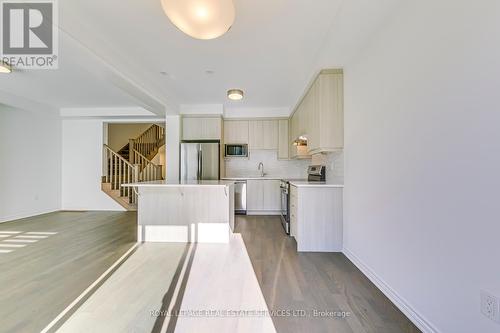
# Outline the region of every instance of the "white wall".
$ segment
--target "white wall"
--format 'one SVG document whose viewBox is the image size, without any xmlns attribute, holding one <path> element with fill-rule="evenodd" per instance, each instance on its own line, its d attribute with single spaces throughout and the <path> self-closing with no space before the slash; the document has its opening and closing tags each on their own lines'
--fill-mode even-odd
<svg viewBox="0 0 500 333">
<path fill-rule="evenodd" d="M 159 148 L 158 152 L 152 160 L 152 162 L 158 165 L 161 165 L 162 167 L 162 176 L 164 180 L 166 176 L 166 145 L 164 145 Z"/>
<path fill-rule="evenodd" d="M 37 111 L 32 112 L 0 105 L 0 222 L 26 217 L 53 211 L 59 210 L 61 201 L 60 186 L 61 158 L 61 121 L 59 116 Z"/>
<path fill-rule="evenodd" d="M 123 211 L 124 209 L 106 194 L 101 189 L 102 165 L 103 127 L 104 121 L 100 119 L 63 119 L 62 125 L 62 208 L 66 210 L 110 210 Z"/>
<path fill-rule="evenodd" d="M 167 169 L 166 171 L 168 180 L 172 180 L 174 181 L 179 180 L 180 176 L 179 170 L 180 156 L 180 127 L 181 121 L 180 116 L 176 115 L 166 115 L 166 165 Z"/>
<path fill-rule="evenodd" d="M 224 112 L 224 108 L 222 104 L 182 104 L 184 105 L 180 105 L 180 114 L 187 115 L 222 115 Z"/>
<path fill-rule="evenodd" d="M 113 150 L 118 152 L 122 148 L 129 143 L 129 139 L 135 139 L 148 129 L 152 124 L 150 123 L 129 123 L 125 124 L 117 123 L 110 123 L 108 126 L 108 140 L 107 145 Z"/>
<path fill-rule="evenodd" d="M 128 123 L 132 122 L 157 123 L 159 119 L 147 118 L 139 120 L 135 118 L 96 119 L 78 118 L 65 118 L 62 122 L 62 208 L 68 210 L 116 210 L 120 211 L 124 209 L 106 194 L 101 189 L 103 144 L 107 137 L 105 133 L 104 125 L 111 122 L 116 123 Z"/>
<path fill-rule="evenodd" d="M 500 332 L 500 326 L 483 317 L 479 310 L 479 292 L 485 288 L 500 297 L 500 267 L 498 263 L 500 224 L 499 208 L 500 168 L 500 101 L 498 92 L 500 84 L 500 2 L 496 0 L 457 1 L 447 0 L 437 1 L 425 0 L 401 3 L 373 36 L 354 62 L 345 64 L 345 253 L 389 294 L 428 331 L 449 332 Z"/>
</svg>

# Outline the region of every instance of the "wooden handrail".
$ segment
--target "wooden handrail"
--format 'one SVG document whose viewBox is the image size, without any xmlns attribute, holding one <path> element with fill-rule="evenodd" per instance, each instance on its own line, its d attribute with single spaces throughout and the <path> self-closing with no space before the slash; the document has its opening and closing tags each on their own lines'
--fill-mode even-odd
<svg viewBox="0 0 500 333">
<path fill-rule="evenodd" d="M 145 178 L 148 180 L 158 180 L 162 179 L 162 171 L 161 173 L 162 166 L 158 165 L 151 161 L 146 157 L 139 152 L 134 150 L 129 153 L 135 154 L 134 159 L 136 164 L 140 166 L 141 178 Z"/>
<path fill-rule="evenodd" d="M 134 183 L 148 181 L 158 180 L 162 179 L 162 166 L 154 164 L 141 154 L 135 150 L 131 150 L 129 154 L 134 154 L 140 163 L 132 164 L 117 153 L 108 146 L 104 144 L 103 147 L 103 162 L 105 183 L 111 183 L 111 190 L 119 190 L 120 196 L 123 197 L 128 197 L 129 204 L 137 204 L 137 195 L 130 187 L 123 187 L 120 185 L 127 183 Z"/>
<path fill-rule="evenodd" d="M 157 124 L 153 124 L 145 131 L 141 135 L 135 139 L 130 139 L 130 150 L 134 149 L 146 157 L 157 151 L 165 142 L 165 129 Z M 131 163 L 136 163 L 132 159 L 134 157 L 131 157 Z"/>
<path fill-rule="evenodd" d="M 118 159 L 122 160 L 123 162 L 131 167 L 134 165 L 125 159 L 120 155 L 109 147 L 108 145 L 104 144 L 104 149 L 109 151 L 112 155 L 116 155 Z"/>
</svg>

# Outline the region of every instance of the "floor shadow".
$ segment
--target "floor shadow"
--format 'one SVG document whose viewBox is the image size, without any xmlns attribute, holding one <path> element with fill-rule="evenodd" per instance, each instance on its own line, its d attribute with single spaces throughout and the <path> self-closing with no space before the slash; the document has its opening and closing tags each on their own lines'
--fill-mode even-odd
<svg viewBox="0 0 500 333">
<path fill-rule="evenodd" d="M 170 333 L 175 331 L 175 329 L 177 322 L 178 316 L 182 302 L 192 266 L 194 257 L 196 251 L 197 245 L 196 243 L 187 243 L 168 290 L 167 291 L 162 300 L 162 305 L 158 316 L 151 332 L 153 333 L 157 333 L 161 332 L 166 320 L 168 319 L 167 329 L 166 332 Z M 174 300 L 174 293 L 178 285 L 180 287 L 176 298 Z M 186 263 L 186 268 L 183 275 L 182 272 Z M 171 309 L 172 302 L 174 302 L 172 307 Z"/>
</svg>

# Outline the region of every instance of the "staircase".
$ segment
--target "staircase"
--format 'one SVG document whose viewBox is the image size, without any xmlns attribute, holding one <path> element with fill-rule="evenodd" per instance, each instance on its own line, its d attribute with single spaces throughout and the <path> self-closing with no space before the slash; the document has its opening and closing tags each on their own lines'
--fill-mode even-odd
<svg viewBox="0 0 500 333">
<path fill-rule="evenodd" d="M 125 188 L 120 185 L 127 183 L 152 181 L 163 179 L 162 174 L 162 166 L 152 162 L 152 159 L 158 154 L 159 148 L 165 144 L 165 128 L 154 124 L 135 139 L 130 139 L 128 144 L 117 152 L 113 150 L 107 145 L 103 146 L 104 174 L 102 178 L 101 189 L 123 207 L 129 211 L 133 211 L 137 210 L 137 195 L 132 188 Z"/>
</svg>

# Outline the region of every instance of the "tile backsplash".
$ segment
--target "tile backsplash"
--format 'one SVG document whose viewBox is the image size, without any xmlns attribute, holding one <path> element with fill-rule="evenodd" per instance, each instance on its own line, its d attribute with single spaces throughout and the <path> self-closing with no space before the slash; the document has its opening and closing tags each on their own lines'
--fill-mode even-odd
<svg viewBox="0 0 500 333">
<path fill-rule="evenodd" d="M 307 167 L 311 164 L 311 160 L 278 160 L 277 154 L 278 154 L 277 150 L 249 150 L 249 158 L 230 158 L 225 161 L 226 177 L 256 177 L 260 176 L 260 171 L 258 170 L 258 166 L 261 161 L 264 165 L 264 170 L 267 177 L 294 178 L 303 179 L 307 178 Z"/>
<path fill-rule="evenodd" d="M 325 154 L 321 154 L 313 155 L 311 163 L 321 165 L 326 165 L 326 170 L 327 182 L 336 179 L 342 178 L 343 180 L 344 174 L 344 152 L 342 151 L 340 152 L 336 152 Z"/>
<path fill-rule="evenodd" d="M 307 167 L 312 164 L 315 165 L 326 165 L 327 182 L 340 179 L 344 177 L 344 152 L 338 152 L 313 155 L 312 160 L 278 160 L 276 150 L 250 150 L 248 158 L 230 158 L 225 160 L 226 177 L 260 177 L 260 172 L 257 167 L 261 161 L 264 165 L 265 176 L 272 177 L 303 179 L 307 178 Z"/>
</svg>

